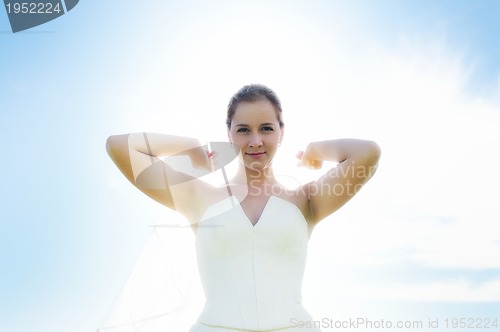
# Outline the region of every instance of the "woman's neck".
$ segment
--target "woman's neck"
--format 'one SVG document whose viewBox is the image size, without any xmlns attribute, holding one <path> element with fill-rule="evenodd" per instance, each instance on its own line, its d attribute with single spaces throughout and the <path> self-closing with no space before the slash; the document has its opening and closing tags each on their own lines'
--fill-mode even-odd
<svg viewBox="0 0 500 332">
<path fill-rule="evenodd" d="M 254 192 L 265 192 L 262 190 L 267 187 L 276 185 L 277 181 L 274 175 L 272 167 L 268 167 L 262 170 L 256 170 L 241 166 L 238 171 L 234 180 L 235 184 L 246 184 L 247 189 L 249 194 L 252 194 Z"/>
</svg>

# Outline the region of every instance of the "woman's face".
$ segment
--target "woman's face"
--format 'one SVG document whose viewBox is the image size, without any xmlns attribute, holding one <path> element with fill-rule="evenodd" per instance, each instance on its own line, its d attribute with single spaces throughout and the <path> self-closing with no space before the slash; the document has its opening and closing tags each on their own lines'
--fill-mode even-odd
<svg viewBox="0 0 500 332">
<path fill-rule="evenodd" d="M 266 100 L 260 100 L 255 102 L 242 102 L 238 104 L 232 119 L 231 126 L 228 132 L 230 142 L 238 146 L 240 150 L 240 158 L 247 168 L 255 170 L 262 170 L 270 166 L 283 134 L 282 128 L 280 128 L 277 116 L 277 112 L 272 104 Z"/>
</svg>

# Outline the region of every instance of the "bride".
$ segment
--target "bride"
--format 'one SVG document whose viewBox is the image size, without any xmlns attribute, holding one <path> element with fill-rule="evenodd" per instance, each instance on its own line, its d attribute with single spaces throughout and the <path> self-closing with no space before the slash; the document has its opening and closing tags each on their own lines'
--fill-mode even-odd
<svg viewBox="0 0 500 332">
<path fill-rule="evenodd" d="M 206 300 L 203 310 L 191 327 L 190 332 L 245 331 L 319 331 L 319 327 L 311 327 L 312 318 L 301 303 L 301 286 L 306 261 L 308 240 L 315 226 L 350 200 L 374 174 L 380 155 L 378 144 L 371 141 L 352 139 L 337 139 L 309 143 L 304 151 L 298 151 L 299 165 L 314 169 L 321 168 L 324 160 L 339 163 L 314 181 L 289 190 L 278 182 L 273 172 L 273 159 L 284 137 L 284 127 L 281 104 L 276 94 L 266 86 L 254 84 L 242 87 L 232 98 L 228 106 L 226 122 L 229 143 L 233 149 L 223 149 L 221 145 L 216 145 L 210 151 L 195 139 L 154 133 L 138 133 L 110 136 L 106 145 L 109 156 L 129 181 L 149 197 L 185 216 L 196 237 L 196 251 L 198 268 Z M 210 172 L 221 167 L 226 181 L 225 186 L 217 187 L 201 180 L 196 174 L 196 169 Z M 239 160 L 237 173 L 229 180 L 221 166 L 229 150 L 233 151 Z M 191 164 L 180 171 L 161 158 L 183 154 L 190 158 Z"/>
</svg>

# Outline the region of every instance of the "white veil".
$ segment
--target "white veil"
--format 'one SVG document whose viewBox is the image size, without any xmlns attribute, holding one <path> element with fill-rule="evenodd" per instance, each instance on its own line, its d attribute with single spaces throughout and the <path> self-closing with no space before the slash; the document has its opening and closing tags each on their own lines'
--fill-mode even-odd
<svg viewBox="0 0 500 332">
<path fill-rule="evenodd" d="M 107 313 L 97 331 L 102 332 L 186 332 L 194 324 L 203 307 L 204 298 L 196 262 L 195 236 L 189 224 L 180 216 L 160 225 L 155 225 L 147 242 L 131 272 L 125 285 Z M 212 142 L 209 147 L 214 148 L 218 155 L 214 160 L 214 170 L 221 170 L 225 183 L 228 183 L 224 167 L 240 153 L 226 142 Z M 184 156 L 172 156 L 163 161 L 173 168 L 182 171 L 192 168 L 188 159 Z M 191 175 L 199 177 L 206 175 L 207 171 L 191 170 Z M 148 145 L 147 137 L 143 137 Z"/>
<path fill-rule="evenodd" d="M 186 332 L 195 321 L 202 308 L 203 302 L 203 296 L 197 272 L 194 239 L 194 235 L 189 226 L 162 225 L 154 226 L 148 241 L 133 268 L 126 283 L 105 317 L 97 331 L 102 332 L 158 332 L 173 331 Z"/>
</svg>

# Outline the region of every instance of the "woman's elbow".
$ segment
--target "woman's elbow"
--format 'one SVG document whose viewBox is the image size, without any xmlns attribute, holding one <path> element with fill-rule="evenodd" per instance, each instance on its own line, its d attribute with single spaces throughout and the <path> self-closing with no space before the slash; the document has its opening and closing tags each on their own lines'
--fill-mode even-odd
<svg viewBox="0 0 500 332">
<path fill-rule="evenodd" d="M 382 152 L 380 147 L 376 142 L 372 141 L 370 141 L 370 146 L 371 154 L 373 155 L 374 159 L 379 160 Z"/>
<path fill-rule="evenodd" d="M 126 137 L 123 136 L 125 135 L 112 135 L 107 138 L 105 147 L 108 154 L 112 159 L 115 156 L 121 151 L 123 147 L 126 142 Z"/>
<path fill-rule="evenodd" d="M 366 141 L 366 149 L 364 153 L 364 158 L 363 158 L 367 164 L 371 166 L 376 166 L 377 165 L 381 155 L 381 149 L 380 147 L 376 142 L 372 141 Z"/>
</svg>

